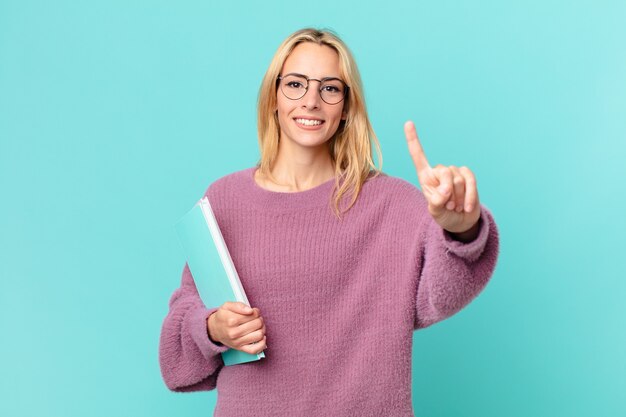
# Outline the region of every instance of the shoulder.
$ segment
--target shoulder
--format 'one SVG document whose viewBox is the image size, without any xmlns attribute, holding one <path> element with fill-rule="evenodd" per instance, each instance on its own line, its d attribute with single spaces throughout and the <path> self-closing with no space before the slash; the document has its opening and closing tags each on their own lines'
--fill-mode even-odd
<svg viewBox="0 0 626 417">
<path fill-rule="evenodd" d="M 394 206 L 398 207 L 407 206 L 413 207 L 417 204 L 423 204 L 426 200 L 418 187 L 412 183 L 400 177 L 396 177 L 380 171 L 377 176 L 370 175 L 364 184 L 363 189 L 364 193 L 373 194 L 384 199 Z"/>
<path fill-rule="evenodd" d="M 405 179 L 381 173 L 374 177 L 370 176 L 363 186 L 362 192 L 364 197 L 360 206 L 364 211 L 373 215 L 383 221 L 391 221 L 400 232 L 414 230 L 429 217 L 427 201 L 421 191 L 417 186 Z"/>
<path fill-rule="evenodd" d="M 206 196 L 210 198 L 221 197 L 227 195 L 232 194 L 233 189 L 240 189 L 252 176 L 256 167 L 252 167 L 236 171 L 218 178 L 210 183 L 204 194 Z"/>
</svg>

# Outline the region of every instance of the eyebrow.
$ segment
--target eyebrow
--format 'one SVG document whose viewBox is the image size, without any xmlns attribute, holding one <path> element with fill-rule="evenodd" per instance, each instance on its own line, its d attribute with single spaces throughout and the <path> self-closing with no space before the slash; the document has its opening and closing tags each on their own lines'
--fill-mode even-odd
<svg viewBox="0 0 626 417">
<path fill-rule="evenodd" d="M 282 76 L 293 75 L 302 77 L 306 79 L 312 79 L 316 80 L 318 79 L 311 78 L 304 74 L 296 73 L 292 72 L 284 75 Z M 320 79 L 322 80 L 321 81 L 333 80 L 337 79 L 335 80 L 343 81 L 342 79 L 336 76 L 328 76 Z"/>
</svg>

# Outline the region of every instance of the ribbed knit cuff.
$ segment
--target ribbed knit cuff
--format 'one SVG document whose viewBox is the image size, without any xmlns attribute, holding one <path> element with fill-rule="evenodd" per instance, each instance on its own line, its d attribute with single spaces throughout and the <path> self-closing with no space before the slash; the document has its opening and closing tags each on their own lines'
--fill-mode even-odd
<svg viewBox="0 0 626 417">
<path fill-rule="evenodd" d="M 191 335 L 201 352 L 206 359 L 209 359 L 229 349 L 226 345 L 216 345 L 209 337 L 207 323 L 207 318 L 219 308 L 215 308 L 207 309 L 206 307 L 202 306 L 195 309 L 191 312 L 189 317 L 190 323 L 190 329 Z"/>
<path fill-rule="evenodd" d="M 479 232 L 475 239 L 469 242 L 462 242 L 453 238 L 451 234 L 434 223 L 440 230 L 439 235 L 442 239 L 448 253 L 451 253 L 457 256 L 472 262 L 478 259 L 485 249 L 489 235 L 491 224 L 494 220 L 490 212 L 481 204 L 481 211 L 479 219 Z"/>
</svg>

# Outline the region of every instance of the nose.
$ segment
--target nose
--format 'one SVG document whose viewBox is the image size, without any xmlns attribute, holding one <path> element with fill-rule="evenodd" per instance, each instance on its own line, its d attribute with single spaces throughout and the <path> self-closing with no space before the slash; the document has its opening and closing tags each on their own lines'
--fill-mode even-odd
<svg viewBox="0 0 626 417">
<path fill-rule="evenodd" d="M 303 107 L 310 109 L 315 109 L 320 107 L 321 103 L 321 93 L 319 90 L 319 84 L 312 84 L 312 81 L 319 82 L 316 80 L 309 80 L 308 88 L 305 94 L 302 98 L 302 103 Z"/>
</svg>

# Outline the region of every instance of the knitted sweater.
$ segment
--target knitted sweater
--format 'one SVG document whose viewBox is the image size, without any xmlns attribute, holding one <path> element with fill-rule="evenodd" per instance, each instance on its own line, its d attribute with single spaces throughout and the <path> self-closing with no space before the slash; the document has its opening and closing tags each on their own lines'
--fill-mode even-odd
<svg viewBox="0 0 626 417">
<path fill-rule="evenodd" d="M 214 416 L 413 416 L 411 386 L 412 331 L 432 325 L 458 312 L 483 290 L 494 270 L 499 248 L 497 228 L 490 212 L 482 205 L 479 236 L 468 244 L 456 241 L 434 221 L 427 209 L 427 202 L 419 189 L 407 181 L 384 174 L 366 181 L 355 204 L 340 221 L 331 210 L 330 201 L 334 179 L 302 192 L 284 193 L 265 190 L 254 181 L 254 167 L 224 176 L 211 184 L 206 192 L 242 283 L 252 307 L 258 307 L 266 325 L 267 347 L 264 360 L 224 367 L 220 353 L 228 348 L 212 343 L 207 334 L 207 318 L 220 306 L 203 306 L 187 265 L 183 268 L 181 285 L 172 295 L 160 336 L 159 359 L 163 378 L 170 391 L 185 392 L 217 389 L 217 402 Z"/>
</svg>

